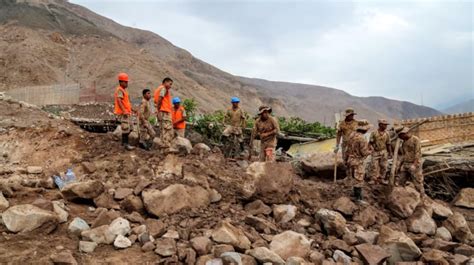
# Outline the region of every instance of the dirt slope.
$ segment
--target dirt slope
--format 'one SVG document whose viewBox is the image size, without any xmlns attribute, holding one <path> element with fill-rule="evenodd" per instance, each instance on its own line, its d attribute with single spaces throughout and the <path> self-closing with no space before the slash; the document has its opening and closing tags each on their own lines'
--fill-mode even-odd
<svg viewBox="0 0 474 265">
<path fill-rule="evenodd" d="M 342 91 L 324 87 L 250 79 L 231 75 L 216 68 L 194 57 L 188 52 L 175 46 L 170 42 L 151 32 L 122 26 L 83 7 L 60 0 L 30 0 L 26 1 L 0 0 L 0 48 L 3 52 L 0 56 L 0 90 L 6 90 L 18 87 L 70 83 L 79 83 L 82 88 L 96 87 L 98 93 L 109 95 L 116 84 L 115 77 L 119 71 L 127 71 L 133 77 L 130 86 L 133 96 L 139 98 L 142 88 L 155 88 L 164 76 L 174 77 L 176 90 L 174 94 L 198 100 L 201 111 L 210 111 L 226 107 L 228 99 L 232 94 L 242 97 L 244 107 L 253 114 L 257 106 L 264 103 L 272 105 L 276 113 L 281 116 L 296 115 L 309 120 L 319 120 L 331 125 L 334 111 L 343 109 L 347 106 L 353 106 L 366 118 L 373 120 L 380 117 L 407 118 L 436 115 L 438 111 L 409 103 L 381 98 L 361 98 L 352 96 Z"/>
</svg>

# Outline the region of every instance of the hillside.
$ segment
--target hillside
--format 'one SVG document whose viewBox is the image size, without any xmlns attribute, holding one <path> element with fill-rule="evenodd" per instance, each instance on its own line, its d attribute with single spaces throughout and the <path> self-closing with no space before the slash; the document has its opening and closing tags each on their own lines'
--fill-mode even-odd
<svg viewBox="0 0 474 265">
<path fill-rule="evenodd" d="M 443 110 L 441 111 L 444 113 L 453 114 L 457 113 L 474 112 L 474 99 L 470 99 L 470 100 L 465 101 L 450 107 Z"/>
<path fill-rule="evenodd" d="M 0 56 L 0 90 L 8 90 L 20 87 L 72 83 L 78 84 L 85 89 L 93 88 L 100 94 L 107 95 L 105 99 L 109 98 L 116 83 L 115 78 L 118 72 L 125 71 L 131 75 L 130 89 L 133 97 L 138 98 L 142 89 L 156 87 L 164 76 L 171 76 L 176 81 L 174 94 L 198 100 L 201 112 L 225 108 L 231 94 L 242 97 L 244 108 L 253 113 L 260 104 L 271 104 L 278 116 L 299 116 L 308 120 L 320 120 L 332 125 L 334 111 L 343 110 L 347 105 L 356 108 L 360 115 L 372 121 L 380 117 L 401 118 L 410 118 L 440 114 L 436 110 L 409 103 L 377 97 L 363 98 L 353 96 L 340 90 L 325 87 L 250 79 L 231 75 L 194 57 L 189 53 L 152 32 L 122 26 L 83 7 L 60 0 L 0 0 L 0 48 L 4 51 Z"/>
</svg>

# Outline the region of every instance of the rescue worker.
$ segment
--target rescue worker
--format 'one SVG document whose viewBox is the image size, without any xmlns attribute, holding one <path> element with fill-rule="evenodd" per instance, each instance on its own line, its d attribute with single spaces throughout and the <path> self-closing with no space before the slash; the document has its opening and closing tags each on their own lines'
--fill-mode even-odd
<svg viewBox="0 0 474 265">
<path fill-rule="evenodd" d="M 236 136 L 240 145 L 240 150 L 243 151 L 243 130 L 246 126 L 246 114 L 240 107 L 240 99 L 237 97 L 232 97 L 231 102 L 232 106 L 228 108 L 225 114 L 224 119 L 225 128 L 222 135 L 228 139 L 231 136 Z"/>
<path fill-rule="evenodd" d="M 116 89 L 114 95 L 114 114 L 117 115 L 117 118 L 120 122 L 122 133 L 122 145 L 128 150 L 133 150 L 135 147 L 130 146 L 128 137 L 131 132 L 131 123 L 132 105 L 129 98 L 129 94 L 127 90 L 129 78 L 126 73 L 120 73 L 118 76 L 119 85 Z"/>
<path fill-rule="evenodd" d="M 358 125 L 358 121 L 354 119 L 355 113 L 354 109 L 350 108 L 347 108 L 344 115 L 345 119 L 338 124 L 337 134 L 336 141 L 336 145 L 333 152 L 337 153 L 341 149 L 343 161 L 346 168 L 346 175 L 348 176 L 350 175 L 348 163 L 347 164 L 348 159 L 346 149 L 349 143 L 349 137 L 351 133 L 355 131 Z M 342 138 L 342 143 L 340 142 Z"/>
<path fill-rule="evenodd" d="M 252 131 L 250 142 L 250 150 L 252 150 L 253 145 L 253 141 L 256 137 L 260 137 L 260 145 L 259 162 L 273 162 L 275 159 L 274 155 L 277 144 L 277 136 L 279 132 L 279 126 L 278 122 L 275 118 L 270 115 L 272 111 L 271 107 L 265 106 L 261 106 L 259 109 L 258 117 L 255 122 L 254 127 Z"/>
<path fill-rule="evenodd" d="M 388 159 L 392 152 L 391 147 L 390 136 L 387 130 L 388 122 L 384 119 L 378 119 L 378 129 L 370 134 L 369 144 L 372 151 L 369 172 L 370 180 L 376 183 L 380 181 L 385 181 L 386 174 L 388 165 Z"/>
<path fill-rule="evenodd" d="M 410 134 L 409 132 L 409 128 L 405 127 L 398 133 L 398 137 L 403 140 L 403 143 L 401 149 L 402 156 L 400 162 L 400 169 L 399 173 L 400 181 L 400 185 L 404 186 L 408 180 L 412 181 L 415 187 L 420 193 L 423 197 L 425 195 L 424 188 L 424 179 L 422 171 L 421 143 L 419 138 Z"/>
<path fill-rule="evenodd" d="M 179 97 L 175 97 L 172 101 L 173 105 L 172 114 L 172 119 L 174 131 L 176 132 L 177 136 L 185 138 L 186 118 L 186 114 L 185 110 L 183 106 L 181 106 L 181 101 Z"/>
<path fill-rule="evenodd" d="M 138 115 L 140 123 L 140 147 L 146 150 L 150 150 L 153 142 L 153 140 L 156 135 L 155 131 L 149 120 L 151 115 L 151 112 L 149 102 L 151 98 L 151 93 L 150 89 L 144 89 L 142 92 L 143 98 L 140 106 Z"/>
<path fill-rule="evenodd" d="M 171 78 L 167 77 L 163 79 L 163 80 L 161 85 L 155 90 L 154 95 L 154 101 L 157 118 L 160 125 L 160 138 L 162 146 L 166 149 L 163 151 L 168 151 L 171 146 L 171 143 L 174 138 L 173 126 L 172 121 L 172 103 L 170 90 L 174 81 Z"/>
<path fill-rule="evenodd" d="M 354 178 L 358 182 L 354 187 L 354 195 L 357 201 L 362 202 L 362 185 L 364 180 L 365 174 L 365 167 L 364 162 L 367 157 L 371 153 L 369 148 L 368 143 L 364 136 L 370 127 L 369 123 L 365 120 L 360 120 L 356 129 L 356 131 L 351 133 L 346 146 L 347 157 L 347 163 L 349 167 L 349 176 Z"/>
</svg>

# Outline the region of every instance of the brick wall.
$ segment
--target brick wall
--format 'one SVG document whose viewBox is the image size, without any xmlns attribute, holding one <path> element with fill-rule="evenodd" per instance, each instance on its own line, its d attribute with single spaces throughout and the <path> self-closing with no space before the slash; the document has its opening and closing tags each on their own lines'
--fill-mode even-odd
<svg viewBox="0 0 474 265">
<path fill-rule="evenodd" d="M 412 126 L 422 121 L 426 121 L 416 129 L 412 130 L 412 133 L 417 136 L 422 140 L 429 140 L 422 145 L 434 145 L 448 143 L 456 143 L 470 141 L 474 141 L 474 115 L 473 111 L 468 113 L 465 113 L 430 117 L 399 121 L 395 124 L 401 124 L 404 126 Z"/>
</svg>

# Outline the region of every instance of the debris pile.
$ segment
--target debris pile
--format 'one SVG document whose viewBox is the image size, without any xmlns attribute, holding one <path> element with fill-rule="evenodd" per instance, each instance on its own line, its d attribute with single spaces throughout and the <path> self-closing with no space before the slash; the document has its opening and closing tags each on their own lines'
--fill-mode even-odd
<svg viewBox="0 0 474 265">
<path fill-rule="evenodd" d="M 474 262 L 473 209 L 473 188 L 463 189 L 452 204 L 423 197 L 412 187 L 397 187 L 390 194 L 384 185 L 365 186 L 366 204 L 354 203 L 351 198 L 352 182 L 347 179 L 339 179 L 336 184 L 322 178 L 305 179 L 297 175 L 289 163 L 240 163 L 225 160 L 219 150 L 198 144 L 189 152 L 164 156 L 157 153 L 138 150 L 125 153 L 109 134 L 95 134 L 80 130 L 67 121 L 53 118 L 38 110 L 24 107 L 17 103 L 0 100 L 0 215 L 0 263 L 45 263 L 66 264 L 100 263 L 219 264 L 376 264 L 419 261 L 429 264 L 465 264 Z M 77 179 L 60 190 L 54 184 L 52 177 L 70 168 L 74 171 Z M 16 120 L 21 120 L 21 126 L 17 125 Z"/>
</svg>

